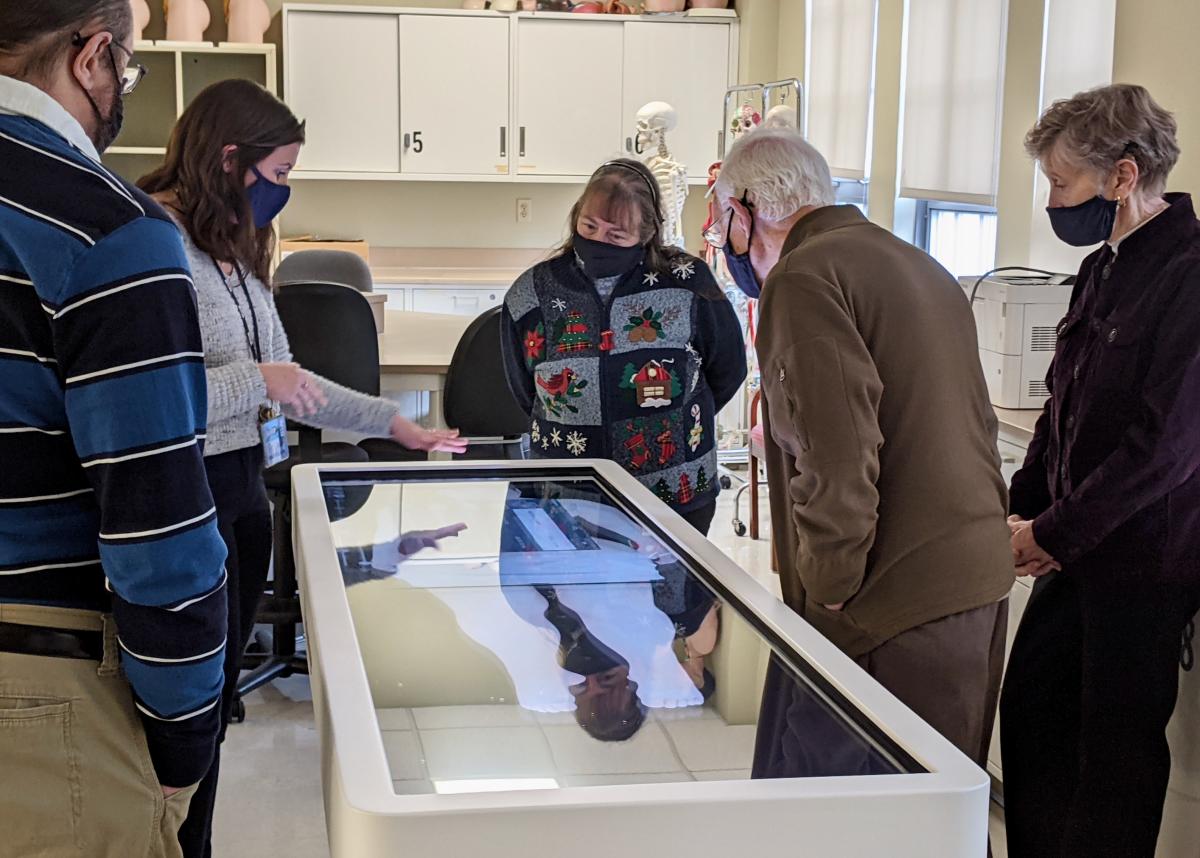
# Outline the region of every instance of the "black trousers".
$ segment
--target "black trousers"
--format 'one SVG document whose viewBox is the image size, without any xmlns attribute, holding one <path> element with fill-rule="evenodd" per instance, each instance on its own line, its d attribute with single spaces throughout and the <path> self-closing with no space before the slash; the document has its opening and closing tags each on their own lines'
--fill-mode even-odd
<svg viewBox="0 0 1200 858">
<path fill-rule="evenodd" d="M 242 656 L 253 628 L 258 603 L 265 587 L 272 550 L 272 519 L 262 475 L 263 461 L 261 448 L 254 447 L 208 457 L 205 461 L 208 479 L 215 503 L 219 530 L 227 548 L 228 635 L 224 665 L 224 682 L 221 704 L 221 742 L 230 719 Z M 179 839 L 185 858 L 209 858 L 220 761 L 219 744 L 211 768 L 201 782 L 191 802 L 188 815 L 179 833 Z"/>
<path fill-rule="evenodd" d="M 1196 588 L 1151 580 L 1134 572 L 1121 576 L 1103 569 L 1080 569 L 1052 574 L 1038 582 L 1016 636 L 1004 683 L 1000 708 L 1007 840 L 1010 858 L 1153 858 L 1170 770 L 1170 756 L 1165 730 L 1176 703 L 1183 631 L 1197 607 Z"/>
<path fill-rule="evenodd" d="M 707 536 L 714 518 L 716 509 L 716 501 L 680 514 L 689 524 L 703 535 Z"/>
</svg>

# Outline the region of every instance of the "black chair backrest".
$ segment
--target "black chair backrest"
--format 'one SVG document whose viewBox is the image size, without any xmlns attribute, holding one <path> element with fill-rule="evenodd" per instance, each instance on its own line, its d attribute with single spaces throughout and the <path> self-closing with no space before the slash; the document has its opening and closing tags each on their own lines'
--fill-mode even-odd
<svg viewBox="0 0 1200 858">
<path fill-rule="evenodd" d="M 345 251 L 323 250 L 307 250 L 292 253 L 282 260 L 274 275 L 274 282 L 280 286 L 292 283 L 317 282 L 346 285 L 363 292 L 373 292 L 373 280 L 370 268 L 366 261 L 357 254 Z"/>
<path fill-rule="evenodd" d="M 461 337 L 448 369 L 443 396 L 443 410 L 447 424 L 459 429 L 463 435 L 475 437 L 516 437 L 528 430 L 529 418 L 519 406 L 509 390 L 501 355 L 501 308 L 497 307 L 486 311 L 474 320 Z"/>
<path fill-rule="evenodd" d="M 290 283 L 276 293 L 276 304 L 296 362 L 306 369 L 341 385 L 371 396 L 378 396 L 380 392 L 379 348 L 374 317 L 371 307 L 364 295 L 351 287 L 327 283 Z"/>
</svg>

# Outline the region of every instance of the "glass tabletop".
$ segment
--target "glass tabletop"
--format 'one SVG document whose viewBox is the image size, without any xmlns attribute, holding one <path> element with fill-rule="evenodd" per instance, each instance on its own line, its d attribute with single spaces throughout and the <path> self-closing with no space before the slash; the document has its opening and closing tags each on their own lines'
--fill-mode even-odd
<svg viewBox="0 0 1200 858">
<path fill-rule="evenodd" d="M 400 794 L 471 792 L 659 782 L 890 774 L 922 770 L 867 720 L 756 624 L 748 609 L 720 597 L 716 579 L 660 529 L 594 477 L 524 474 L 446 478 L 445 474 L 382 480 L 323 479 L 323 488 L 343 579 L 395 789 Z"/>
</svg>

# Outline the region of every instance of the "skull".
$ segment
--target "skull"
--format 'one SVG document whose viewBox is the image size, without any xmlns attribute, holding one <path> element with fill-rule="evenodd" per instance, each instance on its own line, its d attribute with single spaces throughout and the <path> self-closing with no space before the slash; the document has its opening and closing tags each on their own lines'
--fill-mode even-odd
<svg viewBox="0 0 1200 858">
<path fill-rule="evenodd" d="M 678 119 L 677 111 L 668 103 L 658 101 L 645 104 L 637 113 L 637 152 L 640 153 L 652 148 L 661 147 L 665 144 L 665 134 L 676 127 Z"/>
</svg>

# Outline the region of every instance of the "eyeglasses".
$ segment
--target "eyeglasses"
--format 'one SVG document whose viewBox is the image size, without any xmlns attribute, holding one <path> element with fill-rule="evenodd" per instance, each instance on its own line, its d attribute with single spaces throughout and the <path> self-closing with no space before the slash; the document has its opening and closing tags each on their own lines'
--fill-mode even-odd
<svg viewBox="0 0 1200 858">
<path fill-rule="evenodd" d="M 716 250 L 723 250 L 728 244 L 735 212 L 731 204 L 727 221 L 717 220 L 704 231 L 703 238 L 709 246 Z M 753 208 L 748 199 L 748 190 L 740 198 L 740 203 L 748 209 Z"/>
<path fill-rule="evenodd" d="M 123 73 L 118 75 L 122 95 L 126 96 L 132 93 L 148 73 L 148 69 L 142 64 L 133 62 L 134 53 L 114 40 L 109 43 L 109 56 L 115 72 L 117 67 L 116 61 L 111 49 L 116 48 L 127 54 L 129 58 Z M 92 36 L 85 37 L 77 32 L 72 38 L 72 46 L 82 48 Z"/>
</svg>

